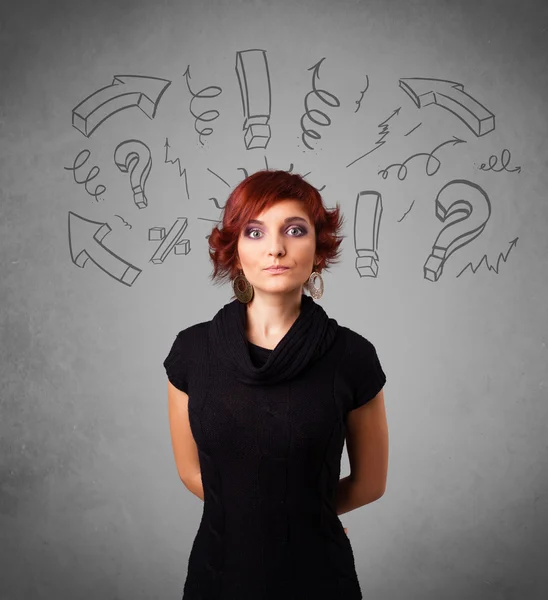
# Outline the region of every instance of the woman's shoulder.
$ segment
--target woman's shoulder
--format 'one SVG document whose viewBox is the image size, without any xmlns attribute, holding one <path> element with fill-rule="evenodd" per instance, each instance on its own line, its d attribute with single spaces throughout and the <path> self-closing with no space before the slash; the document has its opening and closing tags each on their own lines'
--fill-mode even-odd
<svg viewBox="0 0 548 600">
<path fill-rule="evenodd" d="M 188 326 L 182 329 L 177 333 L 176 337 L 182 341 L 187 341 L 191 342 L 194 340 L 198 340 L 202 339 L 204 335 L 206 335 L 209 328 L 210 320 L 196 323 Z"/>
<path fill-rule="evenodd" d="M 345 326 L 339 324 L 338 328 L 346 341 L 347 348 L 351 351 L 358 352 L 358 351 L 367 352 L 374 350 L 374 345 L 369 339 L 357 331 Z"/>
</svg>

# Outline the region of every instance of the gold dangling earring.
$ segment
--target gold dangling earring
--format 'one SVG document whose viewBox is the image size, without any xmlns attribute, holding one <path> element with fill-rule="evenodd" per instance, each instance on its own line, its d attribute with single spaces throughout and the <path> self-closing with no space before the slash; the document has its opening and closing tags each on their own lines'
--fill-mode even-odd
<svg viewBox="0 0 548 600">
<path fill-rule="evenodd" d="M 315 270 L 315 267 L 313 271 L 310 276 L 307 283 L 310 294 L 314 299 L 319 299 L 322 297 L 324 290 L 324 284 L 323 279 L 320 273 Z M 319 285 L 317 288 L 315 284 L 316 280 L 319 280 Z"/>
<path fill-rule="evenodd" d="M 249 303 L 252 299 L 254 295 L 254 289 L 241 270 L 240 269 L 240 273 L 234 278 L 233 283 L 233 287 L 234 293 L 236 297 L 240 302 L 245 304 Z"/>
</svg>

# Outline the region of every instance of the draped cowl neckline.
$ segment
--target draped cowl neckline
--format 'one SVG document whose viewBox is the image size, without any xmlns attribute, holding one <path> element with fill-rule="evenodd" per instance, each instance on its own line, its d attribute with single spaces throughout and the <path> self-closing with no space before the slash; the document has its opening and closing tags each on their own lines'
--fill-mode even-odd
<svg viewBox="0 0 548 600">
<path fill-rule="evenodd" d="M 221 308 L 212 320 L 210 330 L 210 340 L 213 351 L 217 353 L 228 368 L 240 382 L 250 385 L 270 385 L 291 379 L 326 353 L 334 342 L 338 328 L 338 322 L 326 314 L 325 310 L 310 297 L 302 293 L 301 300 L 301 311 L 291 327 L 270 353 L 265 363 L 257 368 L 251 360 L 246 332 L 247 316 L 247 306 L 235 299 Z"/>
</svg>

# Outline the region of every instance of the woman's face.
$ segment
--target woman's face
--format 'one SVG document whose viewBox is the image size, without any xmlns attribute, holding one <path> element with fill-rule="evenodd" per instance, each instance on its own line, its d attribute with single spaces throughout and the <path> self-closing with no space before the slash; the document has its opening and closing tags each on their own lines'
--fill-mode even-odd
<svg viewBox="0 0 548 600">
<path fill-rule="evenodd" d="M 291 199 L 279 201 L 252 220 L 245 224 L 238 240 L 238 266 L 255 289 L 267 293 L 286 293 L 302 287 L 309 277 L 315 264 L 316 237 L 314 226 L 303 207 L 302 202 Z M 273 265 L 279 265 L 287 268 L 283 273 L 272 273 L 265 269 Z"/>
</svg>

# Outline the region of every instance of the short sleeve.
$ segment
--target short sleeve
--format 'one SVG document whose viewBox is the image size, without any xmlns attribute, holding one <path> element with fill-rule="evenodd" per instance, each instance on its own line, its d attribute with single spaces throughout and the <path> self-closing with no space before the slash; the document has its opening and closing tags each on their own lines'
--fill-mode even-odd
<svg viewBox="0 0 548 600">
<path fill-rule="evenodd" d="M 169 380 L 176 388 L 188 394 L 188 384 L 189 360 L 188 343 L 185 343 L 184 335 L 185 330 L 178 333 L 172 345 L 168 355 L 165 359 L 163 363 L 165 369 Z"/>
<path fill-rule="evenodd" d="M 351 379 L 352 398 L 350 408 L 352 410 L 358 408 L 373 399 L 381 390 L 386 382 L 386 376 L 381 365 L 375 346 L 368 340 L 359 334 L 354 332 L 350 345 L 350 357 L 347 359 L 351 370 L 347 371 Z"/>
</svg>

